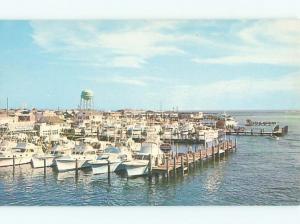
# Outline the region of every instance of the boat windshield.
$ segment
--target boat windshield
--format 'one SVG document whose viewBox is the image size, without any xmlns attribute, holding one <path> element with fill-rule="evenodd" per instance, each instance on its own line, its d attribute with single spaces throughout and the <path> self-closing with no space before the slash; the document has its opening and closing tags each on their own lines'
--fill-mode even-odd
<svg viewBox="0 0 300 224">
<path fill-rule="evenodd" d="M 83 154 L 82 150 L 81 152 L 74 152 L 71 154 L 76 155 L 74 154 L 79 155 L 83 155 Z"/>
<path fill-rule="evenodd" d="M 120 153 L 121 152 L 119 148 L 111 147 L 107 148 L 103 151 L 106 153 Z"/>
<path fill-rule="evenodd" d="M 49 153 L 53 155 L 64 154 L 63 152 L 55 151 L 52 151 Z"/>
<path fill-rule="evenodd" d="M 139 160 L 149 160 L 149 155 L 142 155 L 136 154 L 138 155 L 134 155 L 133 158 Z"/>
<path fill-rule="evenodd" d="M 26 151 L 26 149 L 24 148 L 14 148 L 14 151 L 17 152 L 21 152 L 22 153 Z"/>
</svg>

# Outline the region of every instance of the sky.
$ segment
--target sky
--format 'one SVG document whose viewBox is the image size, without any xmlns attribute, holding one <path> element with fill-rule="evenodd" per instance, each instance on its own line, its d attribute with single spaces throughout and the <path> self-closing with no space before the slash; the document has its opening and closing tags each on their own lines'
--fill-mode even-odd
<svg viewBox="0 0 300 224">
<path fill-rule="evenodd" d="M 0 21 L 0 108 L 6 108 L 6 98 L 9 97 L 9 108 L 77 108 L 80 102 L 81 90 L 88 89 L 94 91 L 94 109 L 113 110 L 125 108 L 139 109 L 168 110 L 175 108 L 182 110 L 291 110 L 300 109 L 300 20 L 283 19 L 279 20 L 265 20 L 85 20 L 81 21 L 71 20 Z"/>
</svg>

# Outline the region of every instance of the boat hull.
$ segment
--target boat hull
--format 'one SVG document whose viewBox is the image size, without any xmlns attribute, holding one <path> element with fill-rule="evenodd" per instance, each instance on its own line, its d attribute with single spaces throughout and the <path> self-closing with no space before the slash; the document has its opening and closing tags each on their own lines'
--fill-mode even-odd
<svg viewBox="0 0 300 224">
<path fill-rule="evenodd" d="M 148 162 L 142 163 L 137 164 L 128 162 L 129 163 L 124 163 L 123 165 L 126 171 L 128 177 L 132 177 L 141 176 L 148 174 Z"/>
<path fill-rule="evenodd" d="M 33 157 L 31 161 L 32 167 L 35 168 L 42 168 L 46 165 L 46 167 L 49 167 L 54 165 L 54 159 L 56 158 L 52 157 Z M 44 165 L 44 160 L 46 160 L 46 164 L 45 163 Z"/>
<path fill-rule="evenodd" d="M 93 174 L 101 174 L 108 173 L 108 163 L 95 163 L 91 164 Z M 121 162 L 112 162 L 114 163 L 110 163 L 110 172 L 115 172 L 118 168 L 120 166 Z"/>
<path fill-rule="evenodd" d="M 13 161 L 13 157 L 1 157 L 0 160 L 0 167 L 11 166 L 13 166 L 14 162 Z M 31 157 L 21 157 L 17 156 L 16 158 L 15 156 L 15 165 L 19 165 L 26 164 L 31 162 Z"/>
<path fill-rule="evenodd" d="M 76 168 L 76 160 L 74 159 L 57 159 L 56 161 L 55 159 L 56 166 L 58 171 L 60 172 L 64 171 L 75 170 Z M 79 159 L 77 161 L 77 168 L 79 169 L 86 168 L 90 166 L 88 163 L 91 160 L 81 159 L 83 160 Z"/>
</svg>

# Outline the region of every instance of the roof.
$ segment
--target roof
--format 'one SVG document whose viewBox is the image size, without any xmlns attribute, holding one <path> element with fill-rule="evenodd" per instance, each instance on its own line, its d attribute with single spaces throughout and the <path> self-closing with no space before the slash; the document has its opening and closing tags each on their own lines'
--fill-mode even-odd
<svg viewBox="0 0 300 224">
<path fill-rule="evenodd" d="M 41 117 L 38 121 L 38 123 L 42 123 L 53 124 L 59 124 L 65 122 L 62 119 L 57 116 L 45 116 Z"/>
</svg>

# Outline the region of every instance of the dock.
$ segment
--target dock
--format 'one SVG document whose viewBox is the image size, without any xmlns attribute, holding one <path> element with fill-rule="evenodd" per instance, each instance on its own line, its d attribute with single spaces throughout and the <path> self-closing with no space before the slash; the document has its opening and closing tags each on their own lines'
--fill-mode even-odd
<svg viewBox="0 0 300 224">
<path fill-rule="evenodd" d="M 288 126 L 282 127 L 284 128 L 279 128 L 277 125 L 273 130 L 267 131 L 266 132 L 264 128 L 260 129 L 240 130 L 239 129 L 233 130 L 230 129 L 226 130 L 226 135 L 232 135 L 249 136 L 274 136 L 281 137 L 287 134 L 288 132 Z"/>
<path fill-rule="evenodd" d="M 235 141 L 227 140 L 218 144 L 207 147 L 201 150 L 196 150 L 192 152 L 190 151 L 186 153 L 173 153 L 166 155 L 162 164 L 153 167 L 149 167 L 150 171 L 149 175 L 163 175 L 169 177 L 170 174 L 177 175 L 175 174 L 180 173 L 183 175 L 188 174 L 191 166 L 195 167 L 197 163 L 203 164 L 203 161 L 207 161 L 210 159 L 214 160 L 217 159 L 219 160 L 221 157 L 225 157 L 230 152 L 236 151 L 237 147 L 237 143 L 235 138 Z M 151 161 L 148 162 L 151 164 Z"/>
</svg>

